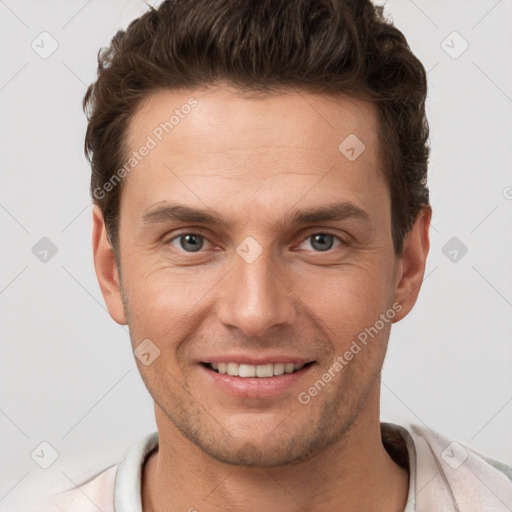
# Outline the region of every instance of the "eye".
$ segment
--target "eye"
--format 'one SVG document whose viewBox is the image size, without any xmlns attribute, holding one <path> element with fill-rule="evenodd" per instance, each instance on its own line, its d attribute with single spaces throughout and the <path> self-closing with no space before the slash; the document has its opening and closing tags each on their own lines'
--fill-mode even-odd
<svg viewBox="0 0 512 512">
<path fill-rule="evenodd" d="M 189 253 L 200 252 L 206 244 L 210 243 L 205 236 L 197 233 L 182 233 L 170 239 L 167 243 L 180 251 L 183 251 Z M 304 243 L 309 243 L 313 250 L 319 252 L 327 252 L 344 244 L 345 242 L 339 237 L 329 233 L 320 232 L 316 233 L 313 233 L 303 240 L 299 247 L 300 249 Z M 306 248 L 307 251 L 312 249 Z"/>
<path fill-rule="evenodd" d="M 313 248 L 313 250 L 320 252 L 326 252 L 333 248 L 334 243 L 338 240 L 338 245 L 335 247 L 339 247 L 343 242 L 340 238 L 334 235 L 327 233 L 315 233 L 310 235 L 303 241 L 301 245 L 311 240 L 310 244 Z"/>
<path fill-rule="evenodd" d="M 196 252 L 200 251 L 203 247 L 206 240 L 205 236 L 195 233 L 183 233 L 171 239 L 168 243 L 173 246 L 186 252 Z"/>
</svg>

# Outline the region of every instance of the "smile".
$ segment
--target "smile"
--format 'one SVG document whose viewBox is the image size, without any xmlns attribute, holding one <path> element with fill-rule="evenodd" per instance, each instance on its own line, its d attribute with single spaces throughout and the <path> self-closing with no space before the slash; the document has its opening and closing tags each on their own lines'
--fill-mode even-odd
<svg viewBox="0 0 512 512">
<path fill-rule="evenodd" d="M 220 374 L 248 378 L 254 377 L 265 378 L 295 373 L 311 363 L 302 364 L 286 363 L 270 363 L 261 365 L 241 364 L 233 362 L 220 362 L 218 363 L 204 363 L 207 368 Z"/>
</svg>

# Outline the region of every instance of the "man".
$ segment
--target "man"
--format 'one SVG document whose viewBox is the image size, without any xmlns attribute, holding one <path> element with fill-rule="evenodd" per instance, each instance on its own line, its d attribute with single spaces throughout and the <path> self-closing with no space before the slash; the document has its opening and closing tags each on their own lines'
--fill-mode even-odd
<svg viewBox="0 0 512 512">
<path fill-rule="evenodd" d="M 97 277 L 110 314 L 116 322 L 128 325 L 137 365 L 154 402 L 158 431 L 141 440 L 120 464 L 112 466 L 79 487 L 54 497 L 44 510 L 143 512 L 247 510 L 294 511 L 503 511 L 512 509 L 512 470 L 421 426 L 380 423 L 379 416 L 380 374 L 392 325 L 412 310 L 421 287 L 429 245 L 430 208 L 426 184 L 428 127 L 425 117 L 426 73 L 400 32 L 368 1 L 321 1 L 174 0 L 148 12 L 114 37 L 110 47 L 99 55 L 98 80 L 89 87 L 84 102 L 89 120 L 85 147 L 92 164 L 93 248 Z"/>
</svg>

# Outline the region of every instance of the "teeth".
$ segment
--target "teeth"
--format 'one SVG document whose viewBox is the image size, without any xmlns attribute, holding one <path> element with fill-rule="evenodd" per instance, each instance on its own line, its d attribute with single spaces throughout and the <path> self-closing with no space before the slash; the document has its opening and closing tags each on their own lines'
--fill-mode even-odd
<svg viewBox="0 0 512 512">
<path fill-rule="evenodd" d="M 285 365 L 285 373 L 289 374 L 294 372 L 294 365 L 293 363 L 289 363 Z"/>
<path fill-rule="evenodd" d="M 299 364 L 289 363 L 285 364 L 281 363 L 258 365 L 240 364 L 232 362 L 224 363 L 210 363 L 210 367 L 214 370 L 218 370 L 219 374 L 227 374 L 231 376 L 248 377 L 258 377 L 262 378 L 282 375 L 286 373 L 290 374 L 303 368 L 305 364 Z"/>
<path fill-rule="evenodd" d="M 264 365 L 260 365 L 256 366 L 256 376 L 259 377 L 272 377 L 273 375 L 273 364 L 268 364 Z"/>
<path fill-rule="evenodd" d="M 256 375 L 256 371 L 257 367 L 253 365 L 241 364 L 240 363 L 239 370 L 239 376 L 242 377 L 255 377 Z"/>
<path fill-rule="evenodd" d="M 230 362 L 232 363 L 227 363 L 227 374 L 233 376 L 238 376 L 239 374 L 239 364 Z"/>
<path fill-rule="evenodd" d="M 285 364 L 281 363 L 278 363 L 273 365 L 273 375 L 278 376 L 284 374 L 285 370 Z"/>
</svg>

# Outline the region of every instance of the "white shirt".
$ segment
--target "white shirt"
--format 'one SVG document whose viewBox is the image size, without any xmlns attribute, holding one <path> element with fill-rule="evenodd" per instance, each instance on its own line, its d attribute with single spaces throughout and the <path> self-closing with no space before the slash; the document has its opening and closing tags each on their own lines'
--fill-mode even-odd
<svg viewBox="0 0 512 512">
<path fill-rule="evenodd" d="M 409 463 L 409 486 L 407 502 L 404 512 L 512 512 L 512 468 L 484 456 L 427 428 L 417 425 L 401 426 L 389 423 L 380 423 L 386 450 L 402 450 L 402 454 Z M 147 455 L 158 447 L 158 432 L 146 436 L 135 445 L 121 463 L 110 467 L 80 486 L 24 508 L 19 512 L 99 512 L 142 512 L 141 499 L 141 482 L 142 468 Z"/>
</svg>

